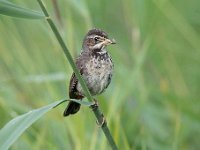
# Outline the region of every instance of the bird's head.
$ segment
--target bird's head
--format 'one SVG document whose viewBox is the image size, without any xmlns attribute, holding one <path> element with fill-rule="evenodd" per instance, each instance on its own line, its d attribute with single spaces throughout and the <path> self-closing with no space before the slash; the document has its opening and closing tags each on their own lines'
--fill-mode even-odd
<svg viewBox="0 0 200 150">
<path fill-rule="evenodd" d="M 93 30 L 89 30 L 89 31 L 86 35 L 83 42 L 83 47 L 82 45 L 83 50 L 87 50 L 96 51 L 94 50 L 100 51 L 105 50 L 105 47 L 111 44 L 116 44 L 115 40 L 113 38 L 112 40 L 108 38 L 108 35 L 103 31 L 99 29 L 91 29 Z"/>
</svg>

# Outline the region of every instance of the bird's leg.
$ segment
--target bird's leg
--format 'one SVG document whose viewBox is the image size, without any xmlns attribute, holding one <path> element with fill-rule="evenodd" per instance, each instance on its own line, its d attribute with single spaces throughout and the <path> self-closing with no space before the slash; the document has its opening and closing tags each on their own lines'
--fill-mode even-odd
<svg viewBox="0 0 200 150">
<path fill-rule="evenodd" d="M 94 102 L 90 107 L 95 113 L 95 115 L 99 114 L 101 115 L 102 116 L 97 119 L 99 120 L 96 120 L 97 125 L 100 127 L 102 127 L 105 123 L 106 125 L 106 121 L 102 113 L 100 114 L 100 113 L 98 109 L 99 105 L 98 106 L 98 102 L 95 98 L 94 101 Z"/>
</svg>

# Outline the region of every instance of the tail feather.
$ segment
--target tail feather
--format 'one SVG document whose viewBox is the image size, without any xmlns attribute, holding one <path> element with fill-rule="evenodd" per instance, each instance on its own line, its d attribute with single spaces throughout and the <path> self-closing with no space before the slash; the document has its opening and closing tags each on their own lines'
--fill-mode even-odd
<svg viewBox="0 0 200 150">
<path fill-rule="evenodd" d="M 64 117 L 65 115 L 65 117 L 71 114 L 74 114 L 78 112 L 80 108 L 81 105 L 78 103 L 70 101 L 68 105 L 63 114 Z"/>
</svg>

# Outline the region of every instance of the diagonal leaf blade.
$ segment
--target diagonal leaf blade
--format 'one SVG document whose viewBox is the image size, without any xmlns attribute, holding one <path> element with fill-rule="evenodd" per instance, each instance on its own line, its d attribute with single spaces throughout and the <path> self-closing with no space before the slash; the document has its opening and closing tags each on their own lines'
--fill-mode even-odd
<svg viewBox="0 0 200 150">
<path fill-rule="evenodd" d="M 0 150 L 6 150 L 19 138 L 22 133 L 36 121 L 43 116 L 43 115 L 56 106 L 67 100 L 60 100 L 43 107 L 36 109 L 24 114 L 17 117 L 8 122 L 0 131 Z"/>
<path fill-rule="evenodd" d="M 81 100 L 74 99 L 70 99 L 64 98 L 66 99 L 61 100 L 60 103 L 59 103 L 53 107 L 55 108 L 56 107 L 62 103 L 66 101 L 72 101 L 80 104 L 81 105 L 88 106 L 88 107 L 94 104 L 94 102 L 85 101 Z"/>
<path fill-rule="evenodd" d="M 40 118 L 46 113 L 53 108 L 57 107 L 57 106 L 66 101 L 71 101 L 76 102 L 82 105 L 89 106 L 90 106 L 94 103 L 92 102 L 82 101 L 74 99 L 63 99 L 59 101 L 57 101 L 55 102 L 46 106 L 36 109 L 24 114 L 17 117 L 8 122 L 0 131 L 0 149 L 6 150 L 21 136 L 24 131 Z"/>
<path fill-rule="evenodd" d="M 40 19 L 44 18 L 44 15 L 42 13 L 26 8 L 16 5 L 8 1 L 2 0 L 0 0 L 0 14 L 8 16 L 20 18 L 33 19 Z"/>
</svg>

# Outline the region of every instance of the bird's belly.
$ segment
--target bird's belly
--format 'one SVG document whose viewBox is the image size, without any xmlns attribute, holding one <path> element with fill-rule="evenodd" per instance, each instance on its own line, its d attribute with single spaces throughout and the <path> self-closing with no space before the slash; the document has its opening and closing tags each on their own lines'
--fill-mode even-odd
<svg viewBox="0 0 200 150">
<path fill-rule="evenodd" d="M 102 93 L 107 87 L 110 82 L 112 76 L 112 72 L 110 71 L 96 71 L 93 75 L 89 75 L 85 80 L 86 80 L 86 83 L 92 95 L 96 95 Z"/>
<path fill-rule="evenodd" d="M 96 95 L 101 93 L 107 88 L 110 83 L 112 75 L 113 67 L 112 62 L 110 61 L 100 61 L 96 63 L 90 63 L 86 64 L 86 72 L 83 76 L 84 79 L 92 95 Z M 78 88 L 81 93 L 84 93 L 80 85 L 78 85 Z"/>
</svg>

